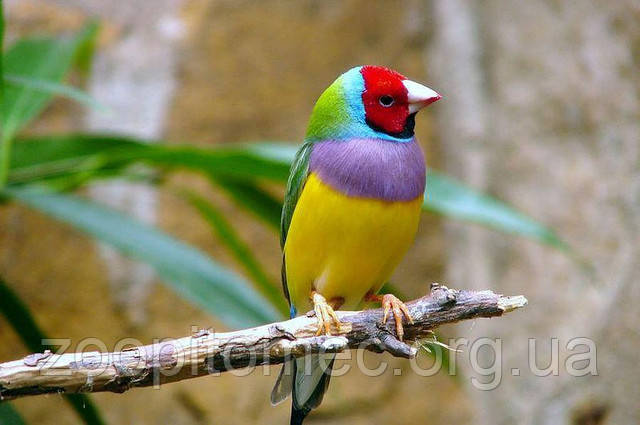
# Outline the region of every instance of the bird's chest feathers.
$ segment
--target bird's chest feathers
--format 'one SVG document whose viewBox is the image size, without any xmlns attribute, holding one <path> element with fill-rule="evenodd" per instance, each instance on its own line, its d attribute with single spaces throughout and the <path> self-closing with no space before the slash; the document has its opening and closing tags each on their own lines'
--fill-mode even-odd
<svg viewBox="0 0 640 425">
<path fill-rule="evenodd" d="M 376 291 L 389 277 L 413 240 L 418 224 L 425 185 L 425 164 L 420 147 L 415 141 L 400 144 L 373 140 L 351 140 L 344 142 L 320 142 L 314 145 L 310 160 L 310 173 L 294 212 L 284 250 L 288 285 L 293 304 L 304 311 L 310 308 L 308 297 L 312 287 L 328 298 L 339 297 L 344 299 L 344 308 L 355 308 L 368 291 Z"/>
<path fill-rule="evenodd" d="M 390 201 L 409 201 L 423 195 L 425 187 L 425 165 L 422 151 L 418 143 L 414 140 L 404 143 L 399 143 L 376 139 L 351 139 L 344 141 L 331 141 L 319 142 L 314 145 L 310 159 L 310 171 L 315 174 L 326 184 L 349 197 L 366 198 Z"/>
<path fill-rule="evenodd" d="M 417 229 L 422 201 L 422 194 L 411 201 L 389 201 L 346 196 L 321 181 L 313 171 L 309 176 L 294 213 L 284 250 L 288 285 L 293 304 L 301 311 L 310 310 L 309 296 L 312 286 L 327 298 L 341 297 L 345 300 L 344 308 L 355 308 L 368 291 L 377 291 L 388 278 L 410 245 Z"/>
</svg>

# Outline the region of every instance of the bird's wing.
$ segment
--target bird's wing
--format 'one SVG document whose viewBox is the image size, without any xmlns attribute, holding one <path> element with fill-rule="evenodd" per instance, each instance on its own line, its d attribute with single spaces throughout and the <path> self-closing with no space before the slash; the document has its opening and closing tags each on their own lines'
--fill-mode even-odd
<svg viewBox="0 0 640 425">
<path fill-rule="evenodd" d="M 289 228 L 295 208 L 308 176 L 310 154 L 313 146 L 313 142 L 305 142 L 297 152 L 293 163 L 291 169 L 287 184 L 282 212 L 281 219 L 281 237 L 280 239 L 281 247 L 284 248 Z"/>
<path fill-rule="evenodd" d="M 280 241 L 282 249 L 284 249 L 288 231 L 291 223 L 292 217 L 298 201 L 308 177 L 310 156 L 313 146 L 313 142 L 306 141 L 301 147 L 296 154 L 290 173 L 287 184 L 282 212 L 281 219 L 281 234 Z M 286 298 L 290 302 L 286 278 L 286 266 L 283 254 L 282 273 L 282 280 L 283 288 Z M 294 316 L 293 309 L 291 315 Z"/>
</svg>

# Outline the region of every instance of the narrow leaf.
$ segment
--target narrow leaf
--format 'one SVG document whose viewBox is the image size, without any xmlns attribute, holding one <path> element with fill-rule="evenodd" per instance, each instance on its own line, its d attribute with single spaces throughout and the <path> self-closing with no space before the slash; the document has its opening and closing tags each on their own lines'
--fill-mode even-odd
<svg viewBox="0 0 640 425">
<path fill-rule="evenodd" d="M 289 167 L 286 162 L 262 154 L 247 146 L 227 146 L 207 149 L 184 145 L 147 144 L 131 138 L 106 135 L 68 135 L 68 136 L 33 138 L 16 143 L 10 178 L 11 183 L 21 183 L 75 172 L 77 166 L 97 159 L 100 166 L 122 166 L 138 162 L 170 169 L 185 169 L 213 175 L 242 179 L 265 179 L 286 182 Z"/>
<path fill-rule="evenodd" d="M 0 0 L 0 82 L 4 81 L 4 31 L 5 27 L 4 16 L 4 11 L 3 0 Z M 0 141 L 3 140 L 4 114 L 4 85 L 0 83 Z"/>
<path fill-rule="evenodd" d="M 184 195 L 189 202 L 193 205 L 211 227 L 218 239 L 230 252 L 238 263 L 242 266 L 264 296 L 282 313 L 282 317 L 287 317 L 288 309 L 280 285 L 273 282 L 268 276 L 264 268 L 248 247 L 242 240 L 230 223 L 226 219 L 221 211 L 213 204 L 194 192 L 190 191 L 186 191 Z"/>
<path fill-rule="evenodd" d="M 214 262 L 200 251 L 170 236 L 151 226 L 144 224 L 118 212 L 74 196 L 46 192 L 30 187 L 5 189 L 7 195 L 31 207 L 67 223 L 128 255 L 153 266 L 167 285 L 214 316 L 218 317 L 231 327 L 249 327 L 273 321 L 279 318 L 277 311 L 243 279 L 238 275 Z"/>
<path fill-rule="evenodd" d="M 554 231 L 504 203 L 462 184 L 453 179 L 435 171 L 430 171 L 427 178 L 427 189 L 423 205 L 423 209 L 441 214 L 445 216 L 481 224 L 508 233 L 521 235 L 566 251 L 570 250 L 568 246 L 556 235 Z"/>
<path fill-rule="evenodd" d="M 0 314 L 4 315 L 8 322 L 13 328 L 28 349 L 33 352 L 41 352 L 47 349 L 51 350 L 55 352 L 56 347 L 45 345 L 41 343 L 47 337 L 38 326 L 28 307 L 0 276 Z M 96 407 L 87 394 L 65 394 L 64 396 L 67 401 L 87 425 L 99 425 L 105 423 Z M 4 406 L 1 402 L 0 406 Z"/>
<path fill-rule="evenodd" d="M 143 143 L 134 142 L 124 138 L 96 136 L 91 137 L 70 135 L 54 136 L 36 137 L 28 139 L 16 139 L 11 160 L 11 167 L 10 182 L 25 182 L 42 179 L 52 175 L 61 175 L 74 172 L 77 166 L 87 161 L 95 161 L 96 157 L 103 158 L 98 166 L 103 166 L 108 158 L 123 149 L 144 148 Z"/>
<path fill-rule="evenodd" d="M 42 352 L 43 350 L 52 348 L 42 344 L 42 340 L 47 338 L 36 323 L 34 318 L 27 306 L 0 276 L 0 311 L 5 317 L 16 333 L 22 340 L 27 348 L 32 352 Z"/>
<path fill-rule="evenodd" d="M 5 88 L 3 83 L 4 79 L 4 31 L 5 27 L 4 16 L 4 9 L 3 0 L 0 0 L 0 189 L 6 184 L 7 177 L 9 170 L 11 149 L 10 148 L 10 142 L 5 140 Z"/>
<path fill-rule="evenodd" d="M 13 407 L 10 403 L 4 402 L 0 404 L 0 425 L 25 425 L 26 423 L 21 416 Z"/>
<path fill-rule="evenodd" d="M 283 202 L 261 188 L 256 184 L 250 181 L 212 176 L 213 182 L 223 189 L 238 205 L 243 207 L 274 230 L 280 231 L 280 219 Z"/>
<path fill-rule="evenodd" d="M 89 72 L 91 67 L 92 62 L 98 40 L 97 36 L 100 28 L 100 24 L 98 20 L 94 18 L 89 21 L 83 28 L 77 37 L 80 41 L 76 49 L 74 58 L 73 60 L 75 68 L 80 71 L 83 75 Z"/>
<path fill-rule="evenodd" d="M 38 138 L 16 144 L 15 166 L 11 173 L 11 182 L 33 181 L 49 176 L 75 172 L 78 167 L 113 167 L 138 162 L 164 167 L 170 170 L 178 168 L 201 172 L 210 177 L 232 197 L 236 202 L 274 227 L 278 226 L 280 212 L 275 199 L 256 185 L 256 179 L 264 179 L 282 183 L 286 181 L 290 163 L 297 149 L 292 145 L 272 143 L 261 143 L 231 147 L 199 148 L 188 146 L 147 145 L 128 138 L 109 136 L 71 135 L 54 138 Z M 554 231 L 512 207 L 436 171 L 429 171 L 423 209 L 449 217 L 477 223 L 505 232 L 527 237 L 568 252 L 569 248 Z"/>
<path fill-rule="evenodd" d="M 6 184 L 10 164 L 12 141 L 15 134 L 42 111 L 49 104 L 53 97 L 53 93 L 21 86 L 5 85 L 5 75 L 9 74 L 31 79 L 53 83 L 59 83 L 71 67 L 78 53 L 96 33 L 96 24 L 90 24 L 75 37 L 63 39 L 39 38 L 27 38 L 18 40 L 7 52 L 1 55 L 3 62 L 0 74 L 0 86 L 3 92 L 0 104 L 1 111 L 2 127 L 0 142 L 0 188 Z"/>
<path fill-rule="evenodd" d="M 59 83 L 70 69 L 73 63 L 79 48 L 84 45 L 89 37 L 96 36 L 92 26 L 84 29 L 77 36 L 69 38 L 27 38 L 18 40 L 5 54 L 4 71 L 5 75 L 12 75 L 35 80 L 53 83 Z M 44 92 L 40 89 L 28 88 L 22 86 L 6 85 L 5 90 L 4 109 L 5 113 L 4 130 L 4 140 L 11 139 L 15 133 L 23 127 L 41 111 L 46 107 L 53 97 L 52 92 Z"/>
<path fill-rule="evenodd" d="M 71 86 L 63 84 L 24 76 L 9 74 L 4 74 L 5 85 L 11 86 L 24 89 L 30 89 L 54 96 L 58 95 L 64 97 L 68 98 L 95 109 L 105 111 L 106 107 L 93 98 L 85 92 L 81 90 Z"/>
</svg>

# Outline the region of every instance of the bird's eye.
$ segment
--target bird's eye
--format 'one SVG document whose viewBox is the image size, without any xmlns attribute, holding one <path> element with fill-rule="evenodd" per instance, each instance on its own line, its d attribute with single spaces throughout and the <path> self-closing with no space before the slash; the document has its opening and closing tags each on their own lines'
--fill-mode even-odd
<svg viewBox="0 0 640 425">
<path fill-rule="evenodd" d="M 379 98 L 379 103 L 384 107 L 388 107 L 392 106 L 394 102 L 394 98 L 392 96 L 388 95 L 384 95 Z"/>
</svg>

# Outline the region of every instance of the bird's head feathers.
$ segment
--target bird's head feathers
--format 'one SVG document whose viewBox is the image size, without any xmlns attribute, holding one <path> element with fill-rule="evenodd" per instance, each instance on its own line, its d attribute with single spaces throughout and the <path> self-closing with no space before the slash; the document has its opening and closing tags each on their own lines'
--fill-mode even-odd
<svg viewBox="0 0 640 425">
<path fill-rule="evenodd" d="M 306 138 L 308 140 L 341 140 L 353 138 L 374 138 L 400 142 L 411 140 L 413 136 L 414 118 L 417 111 L 441 98 L 439 94 L 429 88 L 408 79 L 395 71 L 383 67 L 367 65 L 353 68 L 338 77 L 319 98 L 312 113 Z"/>
</svg>

